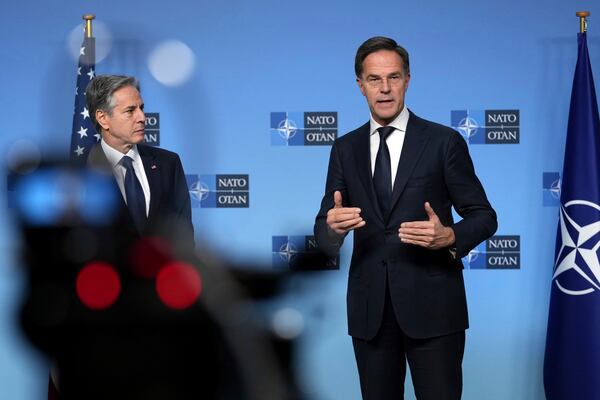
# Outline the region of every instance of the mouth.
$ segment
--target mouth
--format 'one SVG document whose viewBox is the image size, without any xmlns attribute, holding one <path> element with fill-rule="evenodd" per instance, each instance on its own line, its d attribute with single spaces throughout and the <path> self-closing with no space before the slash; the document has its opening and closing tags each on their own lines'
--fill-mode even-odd
<svg viewBox="0 0 600 400">
<path fill-rule="evenodd" d="M 377 104 L 380 105 L 386 106 L 390 105 L 395 101 L 392 99 L 385 99 L 381 100 L 377 100 Z"/>
</svg>

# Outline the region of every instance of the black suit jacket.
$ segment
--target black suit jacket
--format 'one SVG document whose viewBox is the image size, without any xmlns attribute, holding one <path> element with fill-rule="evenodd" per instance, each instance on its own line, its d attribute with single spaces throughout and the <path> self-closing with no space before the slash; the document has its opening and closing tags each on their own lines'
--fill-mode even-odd
<svg viewBox="0 0 600 400">
<path fill-rule="evenodd" d="M 194 248 L 194 235 L 191 217 L 191 203 L 183 168 L 179 157 L 176 153 L 160 148 L 143 145 L 136 145 L 142 160 L 150 189 L 150 201 L 148 217 L 145 229 L 142 235 L 137 231 L 128 211 L 126 204 L 119 192 L 121 212 L 119 214 L 121 218 L 119 227 L 123 238 L 137 239 L 141 236 L 161 236 L 188 250 Z M 94 166 L 113 171 L 99 143 L 91 149 L 88 160 L 88 165 Z"/>
<path fill-rule="evenodd" d="M 339 250 L 340 242 L 334 244 L 326 222 L 327 213 L 333 206 L 333 193 L 337 190 L 342 192 L 344 206 L 359 207 L 366 225 L 354 231 L 354 247 L 350 266 L 347 299 L 349 334 L 354 337 L 368 340 L 376 335 L 382 319 L 387 279 L 397 321 L 407 335 L 414 338 L 427 338 L 464 330 L 468 327 L 467 306 L 460 258 L 468 254 L 471 249 L 494 233 L 497 227 L 496 216 L 477 177 L 465 142 L 455 130 L 419 118 L 411 112 L 409 118 L 392 197 L 392 206 L 388 215 L 382 215 L 378 205 L 372 182 L 370 155 L 369 123 L 336 140 L 331 151 L 325 192 L 315 224 L 315 235 L 320 248 L 332 255 Z M 423 206 L 428 200 L 443 224 L 453 228 L 456 238 L 456 258 L 452 257 L 448 249 L 432 250 L 402 243 L 397 235 L 401 222 L 429 219 Z M 452 206 L 463 219 L 454 224 Z"/>
</svg>

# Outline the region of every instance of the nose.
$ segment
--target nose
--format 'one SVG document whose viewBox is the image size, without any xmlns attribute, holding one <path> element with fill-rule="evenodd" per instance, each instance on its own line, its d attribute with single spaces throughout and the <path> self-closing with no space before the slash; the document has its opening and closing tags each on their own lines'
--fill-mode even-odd
<svg viewBox="0 0 600 400">
<path fill-rule="evenodd" d="M 388 79 L 386 78 L 382 78 L 380 91 L 383 93 L 388 93 L 390 90 L 390 83 Z"/>
<path fill-rule="evenodd" d="M 143 122 L 145 125 L 145 115 L 144 111 L 138 108 L 136 112 L 136 122 Z"/>
</svg>

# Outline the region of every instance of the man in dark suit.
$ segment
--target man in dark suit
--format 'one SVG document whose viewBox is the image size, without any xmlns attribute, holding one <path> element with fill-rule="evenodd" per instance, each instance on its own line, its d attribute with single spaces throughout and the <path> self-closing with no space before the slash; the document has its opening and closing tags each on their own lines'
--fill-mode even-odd
<svg viewBox="0 0 600 400">
<path fill-rule="evenodd" d="M 189 194 L 183 168 L 178 155 L 167 150 L 143 145 L 145 123 L 144 104 L 140 94 L 139 83 L 134 77 L 110 75 L 96 76 L 86 88 L 87 108 L 96 130 L 101 136 L 101 141 L 91 149 L 86 166 L 114 174 L 116 185 L 123 201 L 119 204 L 110 232 L 110 254 L 117 256 L 116 260 L 130 261 L 132 247 L 144 236 L 159 236 L 169 244 L 166 255 L 190 255 L 194 248 L 194 237 Z M 56 367 L 53 367 L 49 388 L 49 399 L 61 398 L 55 378 Z M 137 272 L 145 276 L 157 272 L 145 264 Z M 81 389 L 79 379 L 71 379 L 71 391 Z M 91 346 L 101 346 L 103 342 L 93 338 Z M 100 329 L 98 334 L 101 339 L 104 331 Z M 112 382 L 110 388 L 121 384 Z M 104 240 L 105 231 L 99 236 Z M 130 354 L 123 353 L 124 360 Z M 144 250 L 151 249 L 149 244 Z"/>
<path fill-rule="evenodd" d="M 99 165 L 111 168 L 127 208 L 128 223 L 123 224 L 124 236 L 137 237 L 149 235 L 167 236 L 177 245 L 184 245 L 188 250 L 193 249 L 194 241 L 189 193 L 181 162 L 177 154 L 160 148 L 143 145 L 145 123 L 144 104 L 140 94 L 138 81 L 133 77 L 109 75 L 98 76 L 90 82 L 86 90 L 88 110 L 97 131 L 101 136 L 101 142 L 90 151 L 87 165 Z"/>
<path fill-rule="evenodd" d="M 460 399 L 462 391 L 462 362 L 468 318 L 461 259 L 478 244 L 493 234 L 497 227 L 496 216 L 477 177 L 465 142 L 459 134 L 451 129 L 420 118 L 406 108 L 404 100 L 410 77 L 408 53 L 393 40 L 385 37 L 374 37 L 363 43 L 356 53 L 355 68 L 358 85 L 370 108 L 371 118 L 366 124 L 336 140 L 331 151 L 325 192 L 315 224 L 315 235 L 320 247 L 332 256 L 337 253 L 347 233 L 354 229 L 354 247 L 350 266 L 347 299 L 349 333 L 352 337 L 363 398 L 371 400 L 403 399 L 406 367 L 408 361 L 417 398 L 429 400 Z M 455 223 L 452 216 L 452 206 L 463 219 Z"/>
</svg>

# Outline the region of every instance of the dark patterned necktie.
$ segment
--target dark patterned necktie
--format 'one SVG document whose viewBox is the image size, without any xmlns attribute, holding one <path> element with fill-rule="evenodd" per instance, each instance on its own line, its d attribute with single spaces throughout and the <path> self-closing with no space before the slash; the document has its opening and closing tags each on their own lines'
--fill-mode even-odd
<svg viewBox="0 0 600 400">
<path fill-rule="evenodd" d="M 126 170 L 124 185 L 128 208 L 134 222 L 139 233 L 143 233 L 146 222 L 146 206 L 144 193 L 142 187 L 133 167 L 133 159 L 128 156 L 124 156 L 121 161 L 121 163 Z"/>
<path fill-rule="evenodd" d="M 374 188 L 381 211 L 384 217 L 387 215 L 390 206 L 392 194 L 391 169 L 390 153 L 386 141 L 387 137 L 393 132 L 395 128 L 389 126 L 379 128 L 380 142 L 376 158 L 373 180 Z"/>
</svg>

